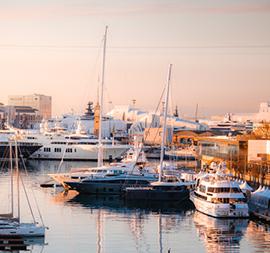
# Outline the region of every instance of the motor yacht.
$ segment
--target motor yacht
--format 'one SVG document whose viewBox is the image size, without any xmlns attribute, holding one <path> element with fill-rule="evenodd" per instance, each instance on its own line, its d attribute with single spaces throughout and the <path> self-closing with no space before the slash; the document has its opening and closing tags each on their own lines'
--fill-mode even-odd
<svg viewBox="0 0 270 253">
<path fill-rule="evenodd" d="M 245 196 L 241 190 L 238 183 L 232 180 L 230 175 L 225 174 L 223 171 L 218 170 L 216 173 L 203 173 L 198 175 L 195 186 L 195 190 L 190 194 L 190 198 L 193 202 L 197 210 L 203 213 L 214 217 L 233 218 L 240 217 L 245 218 L 249 216 L 248 207 Z"/>
</svg>

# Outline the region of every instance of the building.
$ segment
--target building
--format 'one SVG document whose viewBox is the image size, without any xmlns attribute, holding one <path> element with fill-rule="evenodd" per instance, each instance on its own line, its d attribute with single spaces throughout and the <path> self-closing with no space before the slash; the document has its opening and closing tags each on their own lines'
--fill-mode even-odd
<svg viewBox="0 0 270 253">
<path fill-rule="evenodd" d="M 258 183 L 263 184 L 270 185 L 270 140 L 255 139 L 257 137 L 249 135 L 251 136 L 237 136 L 231 137 L 225 136 L 203 137 L 198 141 L 199 145 L 199 155 L 204 166 L 208 166 L 213 162 L 219 163 L 220 162 L 226 162 L 227 167 L 230 172 L 235 176 L 251 182 L 254 184 Z"/>
<path fill-rule="evenodd" d="M 38 110 L 33 108 L 29 106 L 5 106 L 5 108 L 6 120 L 8 124 L 13 126 L 17 128 L 26 129 L 30 129 L 35 128 L 36 124 L 41 122 L 41 117 L 38 112 Z"/>
<path fill-rule="evenodd" d="M 52 114 L 52 100 L 51 96 L 47 96 L 39 94 L 34 94 L 32 95 L 13 95 L 8 97 L 8 105 L 10 106 L 14 106 L 31 107 L 37 110 L 37 112 L 41 119 L 47 119 L 51 118 Z"/>
<path fill-rule="evenodd" d="M 234 122 L 252 122 L 256 123 L 263 122 L 270 122 L 270 102 L 261 102 L 259 106 L 259 111 L 256 113 L 230 113 L 226 115 L 230 115 L 230 119 L 229 121 Z M 210 118 L 213 121 L 228 121 L 228 119 L 227 116 L 214 116 Z"/>
<path fill-rule="evenodd" d="M 163 128 L 146 128 L 144 131 L 143 140 L 144 144 L 149 145 L 161 145 L 162 139 L 162 134 Z M 165 145 L 168 145 L 172 143 L 172 139 L 173 131 L 171 127 L 168 127 L 167 130 L 165 141 Z"/>
</svg>

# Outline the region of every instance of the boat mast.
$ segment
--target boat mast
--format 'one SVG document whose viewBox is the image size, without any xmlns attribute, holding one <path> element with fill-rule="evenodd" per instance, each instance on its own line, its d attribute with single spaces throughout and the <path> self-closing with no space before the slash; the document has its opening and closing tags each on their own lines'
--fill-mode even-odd
<svg viewBox="0 0 270 253">
<path fill-rule="evenodd" d="M 20 194 L 19 181 L 20 177 L 19 179 L 19 173 L 18 158 L 18 150 L 17 141 L 15 138 L 15 163 L 16 167 L 17 179 L 16 177 L 17 183 L 17 200 L 18 216 L 18 221 L 20 221 Z"/>
<path fill-rule="evenodd" d="M 99 138 L 98 157 L 98 167 L 101 167 L 103 164 L 103 158 L 102 139 L 102 122 L 103 104 L 103 93 L 104 85 L 105 67 L 106 48 L 107 39 L 107 35 L 108 25 L 107 27 L 106 25 L 105 30 L 103 45 L 103 52 L 102 69 L 102 73 L 101 86 L 100 103 L 99 122 Z"/>
<path fill-rule="evenodd" d="M 11 210 L 12 218 L 15 218 L 13 217 L 14 213 L 14 198 L 13 183 L 13 169 L 12 154 L 12 144 L 10 139 L 9 144 L 10 165 L 11 183 Z"/>
<path fill-rule="evenodd" d="M 172 64 L 169 65 L 168 74 L 166 88 L 166 98 L 165 103 L 164 118 L 163 122 L 162 139 L 161 148 L 160 163 L 159 180 L 159 182 L 161 182 L 163 166 L 164 152 L 165 142 L 166 138 L 167 124 L 168 104 L 169 97 L 169 93 L 171 74 Z"/>
</svg>

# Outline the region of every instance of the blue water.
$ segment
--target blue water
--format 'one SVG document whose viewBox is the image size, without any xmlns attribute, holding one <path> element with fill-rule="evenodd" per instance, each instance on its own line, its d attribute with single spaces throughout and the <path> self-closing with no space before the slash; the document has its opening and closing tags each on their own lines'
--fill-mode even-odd
<svg viewBox="0 0 270 253">
<path fill-rule="evenodd" d="M 187 202 L 180 206 L 165 203 L 161 206 L 156 204 L 127 202 L 116 197 L 95 197 L 79 195 L 74 191 L 63 193 L 60 188 L 40 188 L 39 184 L 47 180 L 46 174 L 57 171 L 59 162 L 41 162 L 33 161 L 27 164 L 29 176 L 23 176 L 29 196 L 35 195 L 45 223 L 49 228 L 46 232 L 45 241 L 36 241 L 34 245 L 27 246 L 30 252 L 83 252 L 114 253 L 125 252 L 129 253 L 146 252 L 152 253 L 199 252 L 270 252 L 270 229 L 268 225 L 247 219 L 223 220 L 212 218 L 195 211 L 192 203 Z M 1 213 L 9 209 L 8 200 L 10 196 L 9 189 L 9 178 L 7 172 L 3 170 L 0 177 L 1 191 Z M 67 171 L 72 167 L 82 167 L 93 166 L 93 163 L 83 163 L 65 162 L 60 171 Z M 22 195 L 22 218 L 30 221 L 30 215 Z M 30 197 L 30 201 L 34 203 L 34 198 Z M 37 208 L 33 207 L 37 217 Z"/>
</svg>

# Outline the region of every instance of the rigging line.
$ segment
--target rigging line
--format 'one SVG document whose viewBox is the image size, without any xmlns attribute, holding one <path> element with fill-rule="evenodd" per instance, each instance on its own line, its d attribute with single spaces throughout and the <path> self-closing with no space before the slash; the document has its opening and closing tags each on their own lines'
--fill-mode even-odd
<svg viewBox="0 0 270 253">
<path fill-rule="evenodd" d="M 36 222 L 33 211 L 32 206 L 31 208 L 29 197 L 26 190 L 24 182 L 19 172 L 17 173 L 19 173 L 19 177 L 21 181 L 23 188 L 27 201 L 28 206 L 30 210 L 34 223 L 36 223 Z"/>
<path fill-rule="evenodd" d="M 61 169 L 61 167 L 64 161 L 64 157 L 66 153 L 68 144 L 70 139 L 70 137 L 69 135 L 69 139 L 66 140 L 65 148 L 62 156 L 59 164 L 57 169 L 57 173 L 59 173 Z"/>
<path fill-rule="evenodd" d="M 39 216 L 40 219 L 43 226 L 44 226 L 44 222 L 40 209 L 38 204 L 37 199 L 34 192 L 32 186 L 31 189 L 33 196 L 34 201 L 37 208 L 37 209 Z M 26 168 L 26 166 L 23 158 L 21 159 L 23 167 L 27 177 L 30 177 Z"/>
<path fill-rule="evenodd" d="M 154 112 L 154 117 L 153 117 L 150 125 L 147 131 L 146 130 L 146 135 L 144 136 L 146 136 L 144 140 L 144 142 L 146 141 L 150 133 L 150 129 L 153 127 L 155 118 L 156 118 L 155 115 L 156 115 L 158 110 L 160 106 L 160 104 L 164 95 L 165 89 L 165 87 L 164 87 L 158 103 Z M 131 174 L 133 172 L 137 163 L 141 152 L 143 148 L 143 146 L 142 144 L 138 152 L 138 156 L 137 156 L 134 164 L 131 170 Z M 157 131 L 155 136 L 154 139 L 155 140 L 157 135 L 158 131 Z"/>
</svg>

